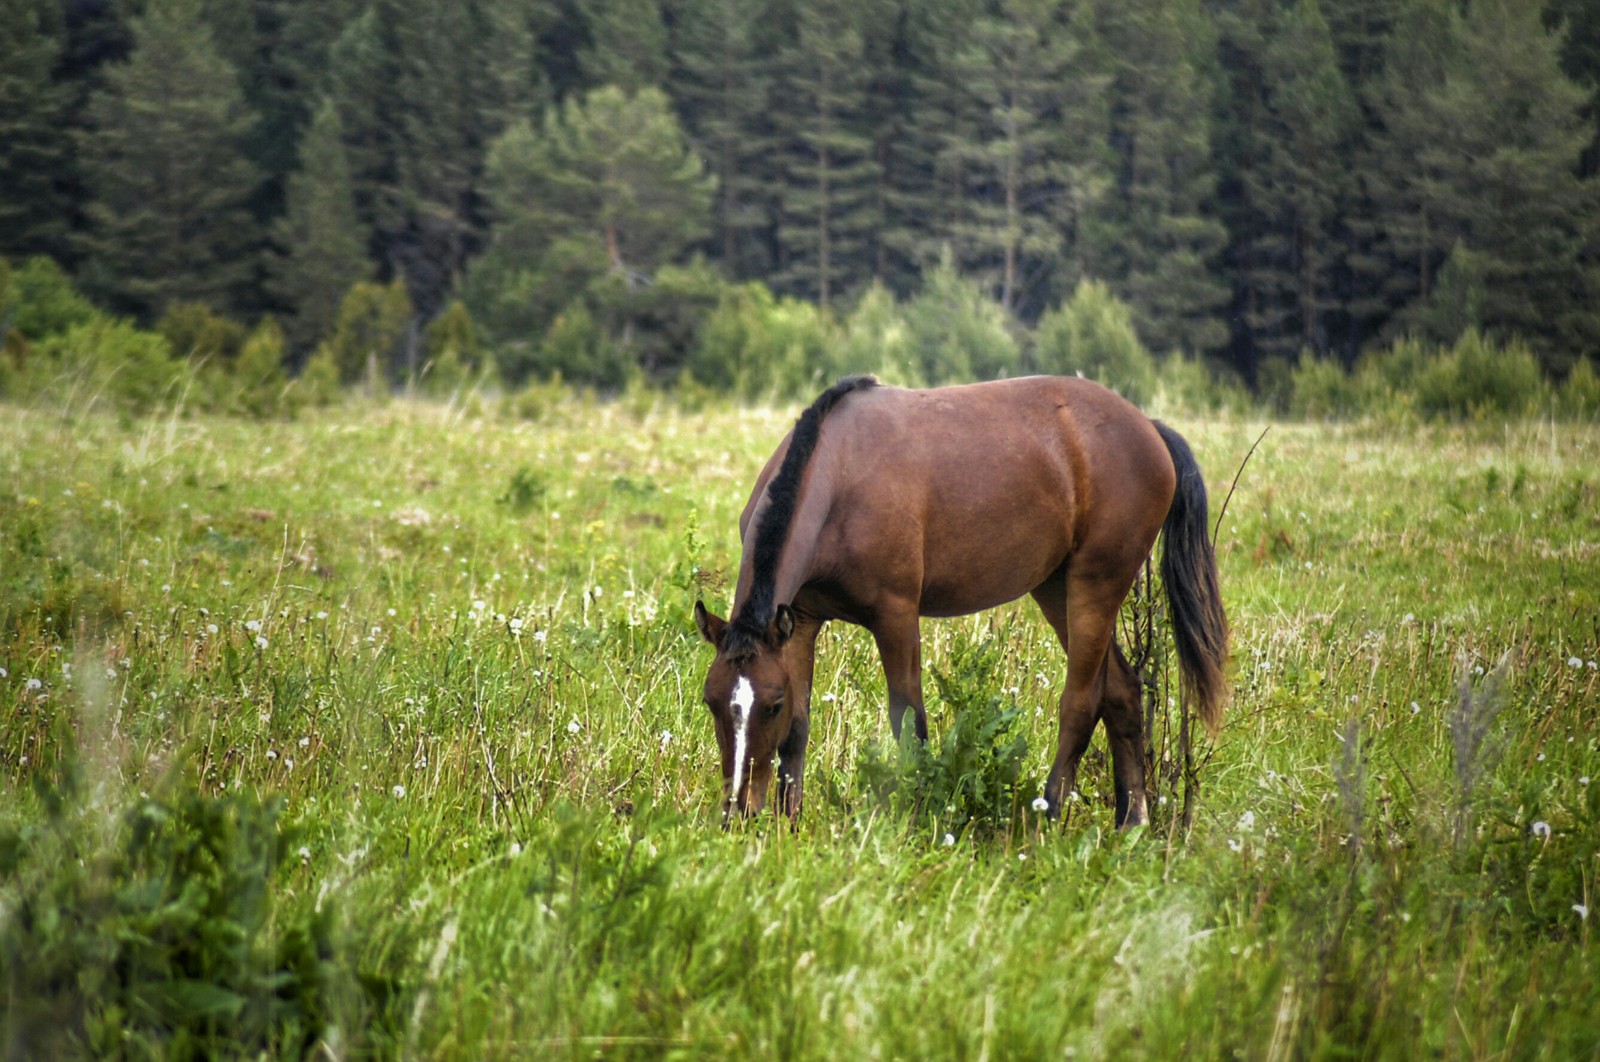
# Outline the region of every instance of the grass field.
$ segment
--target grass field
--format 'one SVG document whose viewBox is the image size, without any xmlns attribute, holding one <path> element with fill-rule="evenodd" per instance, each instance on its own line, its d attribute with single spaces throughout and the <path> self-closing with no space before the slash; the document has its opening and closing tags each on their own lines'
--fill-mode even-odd
<svg viewBox="0 0 1600 1062">
<path fill-rule="evenodd" d="M 348 407 L 287 424 L 161 418 L 134 422 L 11 408 L 0 418 L 0 939 L 6 967 L 0 1014 L 7 1057 L 385 1057 L 1176 1058 L 1581 1058 L 1600 1054 L 1600 429 L 1532 422 L 1505 427 L 1271 426 L 1238 482 L 1217 541 L 1234 632 L 1234 701 L 1203 765 L 1201 800 L 1188 836 L 1175 829 L 1176 798 L 1156 806 L 1149 830 L 1113 832 L 1108 765 L 1091 753 L 1082 803 L 1052 827 L 1030 810 L 1051 754 L 1064 660 L 1030 605 L 924 626 L 934 752 L 956 732 L 952 703 L 1001 723 L 960 728 L 967 755 L 934 760 L 889 746 L 881 672 L 862 632 L 830 628 L 821 645 L 805 815 L 799 827 L 718 828 L 716 746 L 698 689 L 709 657 L 688 615 L 697 595 L 721 610 L 738 560 L 735 521 L 755 473 L 796 410 L 709 410 L 565 398 L 528 423 L 477 407 Z M 1208 472 L 1214 512 L 1264 423 L 1173 416 Z"/>
</svg>

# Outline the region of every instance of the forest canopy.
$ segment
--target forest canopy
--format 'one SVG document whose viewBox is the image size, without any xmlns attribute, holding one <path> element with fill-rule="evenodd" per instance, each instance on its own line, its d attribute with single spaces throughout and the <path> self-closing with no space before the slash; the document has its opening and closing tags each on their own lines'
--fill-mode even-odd
<svg viewBox="0 0 1600 1062">
<path fill-rule="evenodd" d="M 289 369 L 322 355 L 330 378 L 414 371 L 426 336 L 448 335 L 458 371 L 491 362 L 509 383 L 553 373 L 610 387 L 635 374 L 737 389 L 753 356 L 772 366 L 844 364 L 857 325 L 819 339 L 832 323 L 900 306 L 932 345 L 903 353 L 908 380 L 1063 364 L 1063 316 L 1075 297 L 1095 300 L 1156 356 L 1202 357 L 1258 386 L 1279 366 L 1318 361 L 1349 369 L 1363 353 L 1409 338 L 1448 346 L 1468 334 L 1528 352 L 1556 380 L 1600 352 L 1600 2 L 1585 0 L 330 0 L 0 0 L 0 259 L 50 259 L 100 309 L 146 327 L 199 307 L 251 334 L 265 319 Z M 769 350 L 728 346 L 758 318 Z"/>
</svg>

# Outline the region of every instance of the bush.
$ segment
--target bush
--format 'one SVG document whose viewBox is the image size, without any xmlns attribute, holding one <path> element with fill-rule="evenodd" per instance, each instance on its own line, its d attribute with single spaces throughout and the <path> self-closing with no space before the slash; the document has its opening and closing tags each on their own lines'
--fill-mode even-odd
<svg viewBox="0 0 1600 1062">
<path fill-rule="evenodd" d="M 686 372 L 699 384 L 748 399 L 803 396 L 815 388 L 829 367 L 830 331 L 822 314 L 810 303 L 795 299 L 775 297 L 762 283 L 755 282 L 728 289 L 706 321 L 698 345 L 685 364 Z"/>
<path fill-rule="evenodd" d="M 6 292 L 0 295 L 0 320 L 8 321 L 10 327 L 27 339 L 36 342 L 65 332 L 75 326 L 89 324 L 100 312 L 81 294 L 53 260 L 37 255 L 12 270 Z"/>
<path fill-rule="evenodd" d="M 949 669 L 933 673 L 941 700 L 952 709 L 952 720 L 936 744 L 917 741 L 908 716 L 898 748 L 888 752 L 869 746 L 857 768 L 857 790 L 910 819 L 914 828 L 957 834 L 972 831 L 989 835 L 1009 832 L 1019 823 L 1018 814 L 1039 787 L 1033 779 L 1023 778 L 1028 746 L 1017 730 L 1022 711 L 998 692 L 1002 641 L 995 639 L 958 645 L 952 650 Z"/>
<path fill-rule="evenodd" d="M 271 881 L 292 860 L 296 838 L 279 824 L 280 805 L 241 796 L 210 798 L 190 790 L 167 800 L 143 798 L 121 812 L 107 835 L 76 794 L 44 793 L 52 815 L 41 825 L 0 831 L 0 879 L 7 891 L 7 914 L 0 926 L 0 950 L 7 967 L 6 1039 L 10 1051 L 33 1057 L 215 1057 L 242 1054 L 297 1057 L 317 1044 L 340 1002 L 352 1003 L 361 989 L 332 963 L 330 909 L 284 911 L 275 928 Z"/>
<path fill-rule="evenodd" d="M 333 334 L 325 344 L 332 358 L 341 384 L 350 385 L 364 380 L 375 391 L 386 389 L 401 361 L 413 314 L 412 305 L 401 280 L 397 279 L 388 285 L 360 282 L 352 286 L 341 303 Z"/>
<path fill-rule="evenodd" d="M 995 379 L 1018 374 L 1022 359 L 1006 311 L 988 296 L 981 285 L 958 274 L 947 247 L 936 267 L 925 275 L 921 292 L 905 306 L 903 313 L 922 380 L 929 385 Z"/>
<path fill-rule="evenodd" d="M 1318 358 L 1309 351 L 1304 351 L 1289 377 L 1289 395 L 1288 410 L 1293 416 L 1310 420 L 1358 417 L 1369 408 L 1370 398 L 1357 377 L 1347 372 L 1336 361 Z"/>
<path fill-rule="evenodd" d="M 833 377 L 859 373 L 872 373 L 886 383 L 904 386 L 919 386 L 922 382 L 922 374 L 910 329 L 895 297 L 882 285 L 876 282 L 867 289 L 843 324 L 842 334 L 832 346 L 838 353 L 827 375 Z"/>
<path fill-rule="evenodd" d="M 244 325 L 215 313 L 205 304 L 193 302 L 178 302 L 168 306 L 153 328 L 166 339 L 175 356 L 195 362 L 231 363 L 238 355 L 246 339 L 247 331 Z"/>
<path fill-rule="evenodd" d="M 1570 419 L 1592 420 L 1600 416 L 1600 377 L 1589 358 L 1580 358 L 1574 365 L 1560 389 L 1557 396 L 1559 412 Z"/>
<path fill-rule="evenodd" d="M 425 393 L 436 395 L 450 394 L 478 375 L 483 369 L 483 352 L 470 311 L 462 301 L 454 300 L 423 330 L 423 361 L 417 383 Z"/>
<path fill-rule="evenodd" d="M 144 413 L 168 401 L 184 398 L 195 379 L 191 365 L 173 358 L 165 337 L 138 328 L 128 321 L 99 316 L 40 343 L 28 370 L 30 391 L 50 396 L 65 404 L 94 406 L 106 400 L 129 413 Z"/>
<path fill-rule="evenodd" d="M 1449 351 L 1438 356 L 1418 375 L 1415 385 L 1418 409 L 1425 415 L 1455 419 L 1526 415 L 1535 408 L 1546 390 L 1537 359 L 1525 344 L 1515 340 L 1501 347 L 1470 328 Z"/>
<path fill-rule="evenodd" d="M 536 376 L 544 379 L 559 378 L 609 391 L 621 390 L 628 381 L 631 368 L 630 360 L 597 323 L 584 300 L 578 298 L 554 319 L 539 344 L 533 362 Z"/>
<path fill-rule="evenodd" d="M 1043 315 L 1035 334 L 1034 363 L 1041 372 L 1059 375 L 1080 375 L 1106 385 L 1139 405 L 1153 398 L 1156 378 L 1155 361 L 1139 340 L 1134 328 L 1131 309 L 1114 295 L 1106 284 L 1093 280 L 1081 281 L 1069 302 Z"/>
<path fill-rule="evenodd" d="M 288 377 L 285 369 L 286 339 L 283 331 L 271 316 L 263 319 L 244 342 L 228 380 L 228 396 L 222 407 L 228 411 L 260 418 L 281 416 L 292 412 Z"/>
<path fill-rule="evenodd" d="M 314 351 L 291 384 L 292 399 L 297 406 L 327 407 L 337 402 L 340 396 L 339 372 L 332 346 L 325 342 Z"/>
</svg>

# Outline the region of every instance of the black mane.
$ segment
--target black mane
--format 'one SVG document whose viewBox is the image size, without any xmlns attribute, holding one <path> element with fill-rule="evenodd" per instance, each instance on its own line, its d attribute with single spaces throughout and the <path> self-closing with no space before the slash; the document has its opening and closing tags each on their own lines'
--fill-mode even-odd
<svg viewBox="0 0 1600 1062">
<path fill-rule="evenodd" d="M 751 654 L 765 635 L 776 613 L 775 588 L 778 565 L 796 511 L 801 478 L 819 440 L 822 421 L 841 399 L 852 392 L 878 386 L 875 376 L 865 375 L 845 377 L 821 394 L 798 418 L 783 463 L 766 488 L 768 502 L 757 523 L 750 547 L 753 551 L 752 579 L 748 596 L 731 623 L 724 642 L 724 650 L 733 657 Z"/>
</svg>

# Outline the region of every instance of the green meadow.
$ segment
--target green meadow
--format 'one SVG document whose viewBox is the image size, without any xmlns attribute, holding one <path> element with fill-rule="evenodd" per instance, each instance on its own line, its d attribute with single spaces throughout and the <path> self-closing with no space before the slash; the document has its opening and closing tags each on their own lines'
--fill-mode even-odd
<svg viewBox="0 0 1600 1062">
<path fill-rule="evenodd" d="M 830 627 L 820 646 L 805 814 L 794 830 L 768 816 L 722 829 L 715 740 L 699 692 L 709 655 L 689 617 L 696 597 L 724 610 L 739 558 L 735 523 L 755 474 L 799 408 L 688 408 L 642 393 L 608 404 L 553 390 L 517 404 L 347 404 L 283 423 L 9 408 L 0 419 L 0 1037 L 7 1058 L 1318 1058 L 1585 1058 L 1600 1052 L 1600 426 L 1530 420 L 1507 424 L 1268 423 L 1242 415 L 1165 415 L 1193 444 L 1210 484 L 1222 583 L 1233 626 L 1232 697 L 1220 735 L 1194 749 L 1199 787 L 1186 830 L 1165 702 L 1151 827 L 1117 834 L 1102 740 L 1085 763 L 1082 800 L 1052 825 L 1031 809 L 1052 755 L 1064 658 L 1030 603 L 924 627 L 931 747 L 892 745 L 876 655 L 863 632 Z"/>
</svg>

